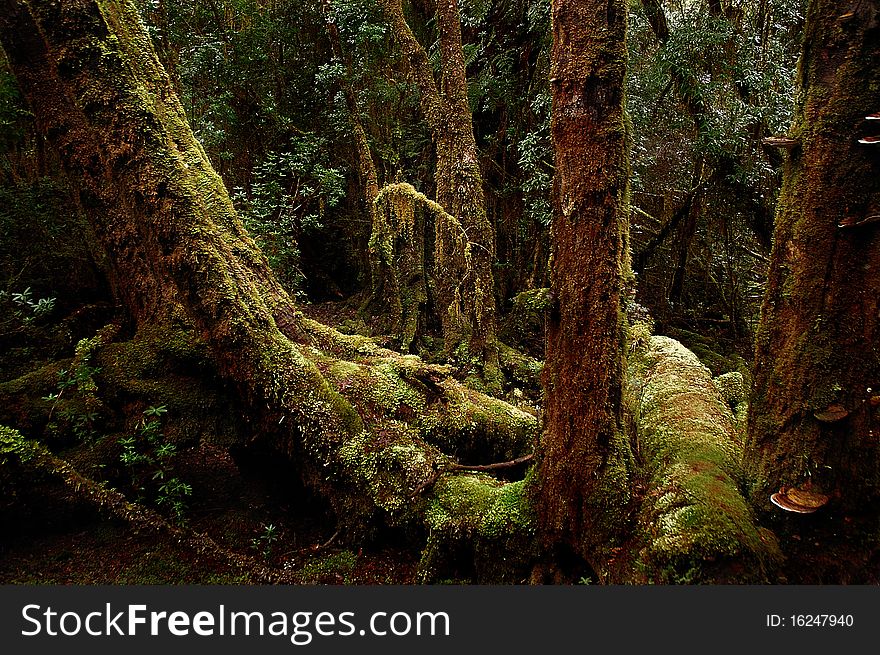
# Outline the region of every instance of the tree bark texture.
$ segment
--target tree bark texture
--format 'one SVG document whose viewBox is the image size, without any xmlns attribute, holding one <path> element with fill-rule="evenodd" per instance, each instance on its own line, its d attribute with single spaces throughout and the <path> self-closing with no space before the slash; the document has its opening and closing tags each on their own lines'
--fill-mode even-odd
<svg viewBox="0 0 880 655">
<path fill-rule="evenodd" d="M 333 5 L 332 0 L 322 0 L 322 7 L 328 36 L 334 56 L 345 67 L 348 79 L 343 83 L 343 92 L 350 117 L 358 163 L 358 169 L 363 188 L 362 192 L 366 207 L 371 211 L 372 205 L 379 193 L 378 177 L 366 132 L 361 121 L 355 93 L 351 83 L 353 76 L 353 65 L 350 57 L 344 52 Z"/>
<path fill-rule="evenodd" d="M 425 333 L 430 290 L 434 281 L 431 263 L 433 258 L 426 248 L 428 226 L 443 218 L 440 214 L 446 214 L 438 204 L 431 201 L 407 184 L 397 184 L 384 187 L 374 203 L 372 210 L 372 232 L 369 246 L 372 280 L 372 290 L 368 305 L 387 322 L 382 327 L 393 335 L 395 347 L 403 352 L 414 352 L 419 337 Z M 448 221 L 455 221 L 447 214 Z"/>
<path fill-rule="evenodd" d="M 546 393 L 545 424 L 540 468 L 539 515 L 546 544 L 562 539 L 589 560 L 604 548 L 619 530 L 629 502 L 630 448 L 622 423 L 621 404 L 624 328 L 621 307 L 626 261 L 628 153 L 624 90 L 626 62 L 626 3 L 619 0 L 556 0 L 553 4 L 553 38 L 551 82 L 553 92 L 552 125 L 556 171 L 552 231 L 551 284 L 552 303 L 547 324 Z"/>
<path fill-rule="evenodd" d="M 880 111 L 880 1 L 843 2 L 810 0 L 799 77 L 798 107 L 791 135 L 800 142 L 788 156 L 778 211 L 771 265 L 757 337 L 746 459 L 754 479 L 753 500 L 759 507 L 770 508 L 768 497 L 782 486 L 809 487 L 831 497 L 827 512 L 857 512 L 873 507 L 880 496 L 880 224 L 880 178 L 880 143 L 859 143 L 867 137 L 880 135 L 879 123 L 865 118 Z"/>
<path fill-rule="evenodd" d="M 235 302 L 234 293 L 222 284 L 199 291 L 182 282 L 187 266 L 203 268 L 210 258 L 229 255 L 229 278 L 264 298 L 263 316 L 251 318 L 264 321 L 274 319 L 290 338 L 304 340 L 293 303 L 269 269 L 268 264 L 238 220 L 221 180 L 211 167 L 200 144 L 193 137 L 179 101 L 144 32 L 135 9 L 123 3 L 28 3 L 3 1 L 2 44 L 24 94 L 35 113 L 38 125 L 61 155 L 67 168 L 83 183 L 80 201 L 91 212 L 97 236 L 112 258 L 114 288 L 137 322 L 152 322 L 173 312 L 184 294 L 220 319 Z M 194 241 L 204 235 L 200 248 L 210 247 L 210 252 L 198 253 Z M 180 283 L 174 286 L 161 283 L 168 273 Z M 170 234 L 180 222 L 188 227 L 184 233 Z M 218 228 L 208 236 L 207 225 Z M 139 30 L 125 32 L 131 23 Z M 167 220 L 173 210 L 176 221 Z"/>
</svg>

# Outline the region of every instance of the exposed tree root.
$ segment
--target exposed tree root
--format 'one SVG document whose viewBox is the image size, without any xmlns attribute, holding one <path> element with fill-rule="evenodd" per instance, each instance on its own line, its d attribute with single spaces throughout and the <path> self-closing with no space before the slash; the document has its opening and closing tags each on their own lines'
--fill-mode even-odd
<svg viewBox="0 0 880 655">
<path fill-rule="evenodd" d="M 46 477 L 61 482 L 73 497 L 91 506 L 104 516 L 125 523 L 135 534 L 143 532 L 153 533 L 192 552 L 197 558 L 222 563 L 234 572 L 245 573 L 252 582 L 265 584 L 292 583 L 296 580 L 290 572 L 267 567 L 251 557 L 234 552 L 220 546 L 208 536 L 193 530 L 171 524 L 163 517 L 149 508 L 129 502 L 122 494 L 80 474 L 70 463 L 54 455 L 40 443 L 25 439 L 16 431 L 0 424 L 0 462 L 7 473 L 15 466 L 20 468 L 21 475 L 31 477 Z"/>
</svg>

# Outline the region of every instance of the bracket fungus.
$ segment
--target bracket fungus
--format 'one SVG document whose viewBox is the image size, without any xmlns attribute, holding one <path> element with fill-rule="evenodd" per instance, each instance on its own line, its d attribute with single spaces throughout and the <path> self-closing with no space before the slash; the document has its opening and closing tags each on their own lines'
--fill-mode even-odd
<svg viewBox="0 0 880 655">
<path fill-rule="evenodd" d="M 832 404 L 823 410 L 814 413 L 814 417 L 821 422 L 830 423 L 836 422 L 845 419 L 850 413 L 846 408 L 838 404 Z"/>
<path fill-rule="evenodd" d="M 880 136 L 868 136 L 870 137 L 865 137 L 858 140 L 858 144 L 869 145 L 876 145 L 880 144 Z"/>
<path fill-rule="evenodd" d="M 807 488 L 788 488 L 782 487 L 779 492 L 771 495 L 770 499 L 773 504 L 782 509 L 789 512 L 805 514 L 814 512 L 826 505 L 829 500 L 828 496 L 811 490 Z"/>
<path fill-rule="evenodd" d="M 772 137 L 767 137 L 762 140 L 763 145 L 790 150 L 799 145 L 800 141 L 786 136 L 770 136 Z"/>
<path fill-rule="evenodd" d="M 865 116 L 865 120 L 871 121 L 872 120 L 880 120 L 880 112 Z"/>
</svg>

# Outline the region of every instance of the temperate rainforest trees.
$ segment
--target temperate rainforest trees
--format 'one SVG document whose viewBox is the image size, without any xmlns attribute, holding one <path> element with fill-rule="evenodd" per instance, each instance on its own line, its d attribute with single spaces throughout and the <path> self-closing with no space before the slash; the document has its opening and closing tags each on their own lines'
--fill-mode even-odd
<svg viewBox="0 0 880 655">
<path fill-rule="evenodd" d="M 481 582 L 542 581 L 558 561 L 577 561 L 558 581 L 593 572 L 607 582 L 772 581 L 779 556 L 775 535 L 758 527 L 742 493 L 741 447 L 730 405 L 695 356 L 671 338 L 649 336 L 645 325 L 627 349 L 622 297 L 631 275 L 627 244 L 628 142 L 624 95 L 626 0 L 554 0 L 552 84 L 555 162 L 552 279 L 547 325 L 546 395 L 543 436 L 536 415 L 476 391 L 453 378 L 451 369 L 380 348 L 367 337 L 348 336 L 303 317 L 243 227 L 224 187 L 194 135 L 132 2 L 125 0 L 0 0 L 0 43 L 38 125 L 78 190 L 119 303 L 127 312 L 127 324 L 102 329 L 92 341 L 107 378 L 128 385 L 142 356 L 159 348 L 190 358 L 197 347 L 202 373 L 242 400 L 244 428 L 232 438 L 240 449 L 258 442 L 289 460 L 310 487 L 330 501 L 343 534 L 356 538 L 391 527 L 420 547 L 419 581 L 461 577 Z M 804 92 L 788 173 L 762 326 L 747 456 L 756 480 L 752 498 L 764 508 L 772 491 L 783 506 L 826 502 L 832 532 L 877 498 L 878 484 L 876 421 L 880 384 L 877 344 L 880 189 L 874 116 L 878 108 L 878 0 L 856 2 L 847 10 L 825 0 L 811 2 L 802 80 Z M 422 103 L 438 144 L 438 205 L 400 184 L 380 192 L 376 205 L 413 202 L 429 213 L 411 220 L 464 228 L 454 244 L 469 255 L 476 282 L 458 300 L 481 332 L 467 337 L 472 356 L 486 355 L 495 325 L 491 277 L 491 228 L 487 227 L 467 100 L 456 2 L 437 3 L 444 76 L 437 87 L 422 48 L 401 39 L 423 91 Z M 23 388 L 47 376 L 29 375 L 0 385 L 1 420 L 14 423 Z M 536 466 L 523 480 L 506 481 L 489 475 L 503 465 L 528 463 L 537 444 Z M 26 452 L 17 431 L 0 428 L 7 453 Z M 402 20 L 399 2 L 382 0 L 393 20 Z M 474 306 L 481 292 L 492 305 Z"/>
<path fill-rule="evenodd" d="M 464 346 L 467 354 L 479 360 L 489 387 L 498 388 L 497 312 L 492 269 L 495 252 L 494 229 L 487 215 L 480 161 L 472 123 L 461 31 L 461 19 L 457 0 L 442 0 L 436 3 L 436 16 L 439 39 L 440 79 L 436 80 L 427 52 L 415 37 L 404 15 L 403 0 L 380 0 L 379 4 L 403 52 L 420 95 L 422 113 L 431 131 L 436 151 L 436 202 L 459 223 L 455 231 L 438 228 L 433 248 L 436 282 L 436 303 L 447 349 L 451 351 Z M 463 236 L 466 252 L 458 245 Z"/>
<path fill-rule="evenodd" d="M 250 440 L 259 440 L 291 460 L 309 484 L 332 502 L 341 527 L 360 535 L 381 523 L 408 527 L 428 536 L 421 569 L 423 580 L 443 573 L 445 546 L 465 540 L 479 562 L 476 577 L 499 580 L 529 561 L 530 522 L 521 481 L 507 484 L 465 467 L 457 468 L 450 452 L 469 460 L 497 461 L 525 456 L 532 447 L 538 423 L 533 415 L 468 389 L 449 377 L 449 371 L 380 348 L 364 337 L 348 337 L 304 318 L 269 269 L 265 258 L 244 230 L 225 189 L 187 123 L 180 103 L 156 56 L 135 8 L 129 0 L 3 0 L 0 4 L 0 42 L 39 127 L 58 152 L 65 170 L 80 186 L 80 202 L 87 211 L 100 249 L 107 253 L 116 295 L 139 332 L 155 334 L 192 330 L 210 350 L 217 371 L 249 406 Z"/>
<path fill-rule="evenodd" d="M 876 545 L 875 530 L 880 497 L 880 138 L 880 17 L 880 2 L 873 0 L 852 1 L 810 0 L 808 8 L 795 123 L 786 142 L 790 147 L 778 212 L 771 266 L 758 333 L 746 459 L 754 478 L 753 501 L 758 507 L 771 508 L 769 497 L 794 507 L 827 505 L 815 517 L 824 517 L 828 533 L 849 534 L 858 529 Z M 811 522 L 793 513 L 782 528 L 799 532 L 819 529 L 818 518 Z M 828 549 L 830 536 L 826 534 L 818 545 Z M 858 518 L 871 519 L 865 527 Z M 875 548 L 860 548 L 865 555 Z"/>
</svg>

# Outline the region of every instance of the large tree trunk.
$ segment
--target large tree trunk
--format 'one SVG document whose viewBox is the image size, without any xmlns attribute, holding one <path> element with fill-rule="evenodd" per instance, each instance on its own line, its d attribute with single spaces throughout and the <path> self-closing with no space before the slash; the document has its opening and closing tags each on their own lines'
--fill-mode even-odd
<svg viewBox="0 0 880 655">
<path fill-rule="evenodd" d="M 880 143 L 859 143 L 861 139 L 879 134 L 878 122 L 865 119 L 880 109 L 880 1 L 845 3 L 828 0 L 810 0 L 803 53 L 799 69 L 799 102 L 792 134 L 800 144 L 790 152 L 778 208 L 774 248 L 757 339 L 746 458 L 754 479 L 753 502 L 770 510 L 769 496 L 784 486 L 829 496 L 827 507 L 819 510 L 833 518 L 834 532 L 853 524 L 852 515 L 876 513 L 880 490 L 880 292 Z"/>
<path fill-rule="evenodd" d="M 594 559 L 619 533 L 629 500 L 631 458 L 629 443 L 622 424 L 621 401 L 624 329 L 620 304 L 626 264 L 628 153 L 624 108 L 624 82 L 627 55 L 625 41 L 627 9 L 623 0 L 558 0 L 553 3 L 553 37 L 551 80 L 553 91 L 552 133 L 555 150 L 556 176 L 552 232 L 551 287 L 553 303 L 547 324 L 546 394 L 545 427 L 540 468 L 539 515 L 546 544 L 562 539 L 587 559 Z"/>
<path fill-rule="evenodd" d="M 0 5 L 0 42 L 40 127 L 57 150 L 68 173 L 77 180 L 99 242 L 108 253 L 120 297 L 139 325 L 161 322 L 192 325 L 210 349 L 218 371 L 249 406 L 253 439 L 263 439 L 298 465 L 308 483 L 329 497 L 344 528 L 367 527 L 378 514 L 387 523 L 414 526 L 428 533 L 431 547 L 424 566 L 433 571 L 444 540 L 471 537 L 477 548 L 517 533 L 527 538 L 528 522 L 519 520 L 521 482 L 506 486 L 487 476 L 448 469 L 452 461 L 438 446 L 463 457 L 516 457 L 529 451 L 536 427 L 535 417 L 447 381 L 444 370 L 378 348 L 367 339 L 342 335 L 301 316 L 242 227 L 224 188 L 186 122 L 184 113 L 134 8 L 127 0 L 67 0 L 62 4 L 47 0 L 1 0 Z M 507 547 L 527 552 L 514 539 Z M 381 421 L 381 430 L 371 431 L 371 421 Z M 512 437 L 497 449 L 499 435 Z"/>
</svg>

